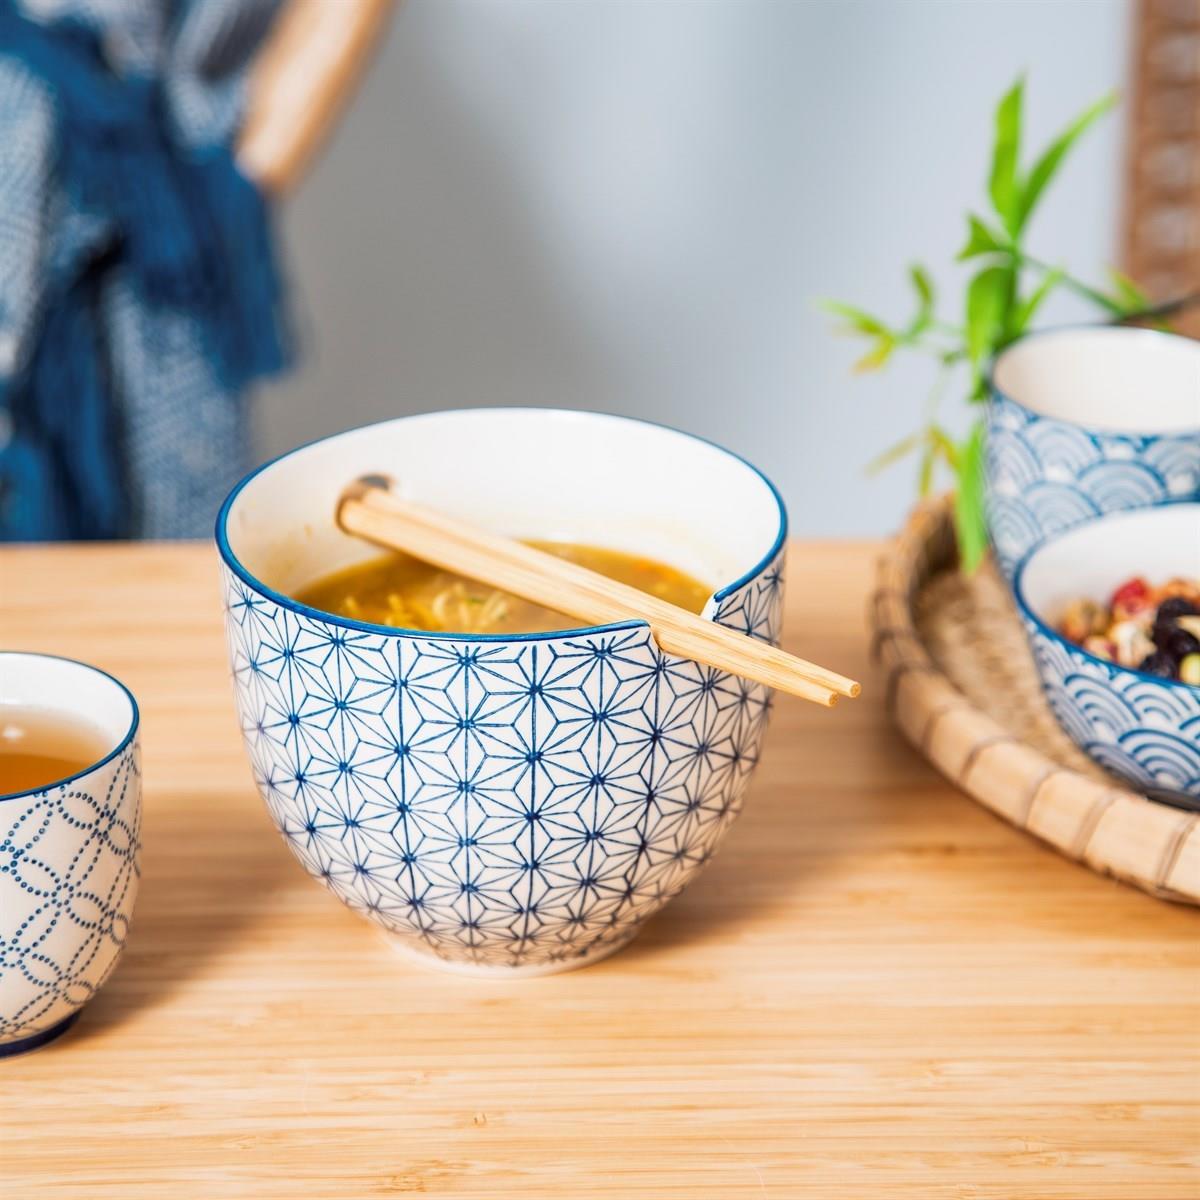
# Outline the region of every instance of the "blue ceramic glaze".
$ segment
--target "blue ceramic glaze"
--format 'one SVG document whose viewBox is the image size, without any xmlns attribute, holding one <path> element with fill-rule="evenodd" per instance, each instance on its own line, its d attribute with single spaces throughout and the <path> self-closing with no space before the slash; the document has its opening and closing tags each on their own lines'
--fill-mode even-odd
<svg viewBox="0 0 1200 1200">
<path fill-rule="evenodd" d="M 141 797 L 137 705 L 121 683 L 90 666 L 50 656 L 0 652 L 0 718 L 5 704 L 68 713 L 110 734 L 114 749 L 89 768 L 46 789 L 0 796 L 0 1056 L 36 1049 L 66 1029 L 113 971 L 126 942 L 140 878 Z"/>
<path fill-rule="evenodd" d="M 1200 575 L 1200 504 L 1181 504 L 1101 517 L 1042 543 L 1019 564 L 1012 583 L 1017 606 L 1047 699 L 1062 728 L 1087 755 L 1139 791 L 1183 807 L 1200 807 L 1200 688 L 1119 665 L 1094 655 L 1060 635 L 1051 624 L 1061 613 L 1063 596 L 1073 592 L 1102 600 L 1104 592 L 1130 575 L 1142 574 L 1159 583 L 1175 574 Z M 1096 586 L 1101 577 L 1107 581 L 1104 590 Z"/>
<path fill-rule="evenodd" d="M 1146 431 L 1105 429 L 1097 424 L 1084 387 L 1073 386 L 1069 371 L 1061 373 L 1062 409 L 1073 411 L 1077 419 L 1065 421 L 1033 410 L 995 384 L 1005 355 L 1048 345 L 1051 339 L 1080 338 L 1080 354 L 1089 354 L 1087 338 L 1118 338 L 1122 351 L 1135 355 L 1155 355 L 1167 337 L 1149 330 L 1056 330 L 1030 336 L 1006 350 L 993 370 L 990 400 L 988 404 L 985 468 L 988 525 L 995 556 L 1005 577 L 1010 579 L 1019 560 L 1044 540 L 1102 514 L 1200 497 L 1200 355 L 1194 377 L 1183 385 L 1194 389 L 1191 428 L 1158 433 L 1153 430 L 1153 386 L 1147 369 L 1146 392 L 1130 398 L 1128 417 L 1133 429 L 1144 419 Z"/>
</svg>

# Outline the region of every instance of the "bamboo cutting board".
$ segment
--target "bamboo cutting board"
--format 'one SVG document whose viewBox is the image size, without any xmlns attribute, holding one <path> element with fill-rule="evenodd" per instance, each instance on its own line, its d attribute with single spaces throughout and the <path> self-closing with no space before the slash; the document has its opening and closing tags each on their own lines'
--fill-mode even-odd
<svg viewBox="0 0 1200 1200">
<path fill-rule="evenodd" d="M 465 979 L 416 967 L 307 877 L 270 826 L 241 755 L 224 661 L 213 551 L 196 545 L 0 550 L 0 645 L 84 657 L 124 678 L 143 705 L 145 872 L 130 945 L 118 972 L 70 1033 L 44 1051 L 0 1065 L 0 1197 L 97 1200 L 357 1198 L 417 1194 L 462 1198 L 737 1197 L 1149 1200 L 1200 1196 L 1200 925 L 1195 912 L 1161 903 L 1062 859 L 952 790 L 892 732 L 866 651 L 863 611 L 875 546 L 793 546 L 787 646 L 864 680 L 864 697 L 830 712 L 782 697 L 745 813 L 707 873 L 618 956 L 580 972 L 519 983 Z"/>
</svg>

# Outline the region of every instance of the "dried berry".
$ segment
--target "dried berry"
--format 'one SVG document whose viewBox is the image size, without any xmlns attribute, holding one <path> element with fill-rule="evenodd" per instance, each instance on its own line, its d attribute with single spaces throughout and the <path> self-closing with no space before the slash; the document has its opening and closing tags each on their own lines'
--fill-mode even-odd
<svg viewBox="0 0 1200 1200">
<path fill-rule="evenodd" d="M 1115 590 L 1110 601 L 1110 606 L 1114 619 L 1119 621 L 1143 613 L 1153 605 L 1154 598 L 1152 589 L 1146 580 L 1140 576 L 1128 580 Z"/>
<path fill-rule="evenodd" d="M 1197 672 L 1196 660 L 1200 659 L 1200 579 L 1175 578 L 1157 589 L 1140 576 L 1126 580 L 1112 595 L 1110 609 L 1106 609 L 1083 597 L 1068 604 L 1059 626 L 1064 636 L 1097 657 L 1168 679 L 1180 679 L 1181 663 L 1188 662 L 1191 675 Z"/>
<path fill-rule="evenodd" d="M 1156 613 L 1151 636 L 1156 646 L 1161 650 L 1171 652 L 1169 648 L 1173 637 L 1180 629 L 1178 622 L 1182 618 L 1186 621 L 1195 619 L 1190 611 L 1192 607 L 1189 601 L 1181 598 L 1171 598 L 1161 603 Z M 1175 657 L 1182 657 L 1180 653 Z"/>
<path fill-rule="evenodd" d="M 1188 615 L 1195 615 L 1200 611 L 1194 603 L 1186 597 L 1175 595 L 1167 598 L 1159 605 L 1155 619 L 1156 623 L 1164 622 L 1173 623 L 1178 617 Z"/>
<path fill-rule="evenodd" d="M 1145 658 L 1140 664 L 1138 669 L 1144 673 L 1172 680 L 1175 676 L 1175 661 L 1160 651 L 1156 651 Z"/>
<path fill-rule="evenodd" d="M 1162 643 L 1155 639 L 1155 643 L 1161 651 L 1165 653 L 1176 662 L 1180 662 L 1183 658 L 1200 651 L 1200 640 L 1184 629 L 1176 627 L 1168 631 Z"/>
</svg>

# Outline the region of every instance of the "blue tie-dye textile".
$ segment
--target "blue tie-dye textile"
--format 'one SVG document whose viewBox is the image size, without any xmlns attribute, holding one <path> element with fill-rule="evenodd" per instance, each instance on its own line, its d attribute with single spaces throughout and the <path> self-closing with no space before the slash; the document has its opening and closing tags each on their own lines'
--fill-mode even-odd
<svg viewBox="0 0 1200 1200">
<path fill-rule="evenodd" d="M 222 494 L 246 466 L 249 449 L 245 396 L 250 382 L 283 366 L 288 356 L 267 208 L 255 188 L 236 170 L 230 149 L 241 117 L 246 70 L 278 6 L 278 0 L 0 0 L 0 540 L 207 535 Z"/>
</svg>

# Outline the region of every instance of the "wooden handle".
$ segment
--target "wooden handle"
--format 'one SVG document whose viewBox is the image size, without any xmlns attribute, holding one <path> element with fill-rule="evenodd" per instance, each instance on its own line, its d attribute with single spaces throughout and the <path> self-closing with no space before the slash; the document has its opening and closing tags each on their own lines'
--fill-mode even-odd
<svg viewBox="0 0 1200 1200">
<path fill-rule="evenodd" d="M 348 489 L 339 500 L 336 518 L 342 530 L 382 546 L 406 552 L 443 568 L 473 578 L 586 622 L 600 624 L 630 620 L 645 620 L 663 652 L 707 664 L 831 708 L 839 695 L 856 697 L 861 689 L 857 682 L 715 623 L 638 590 L 534 548 L 400 498 L 390 491 L 363 479 Z"/>
<path fill-rule="evenodd" d="M 371 53 L 394 6 L 394 0 L 290 0 L 275 23 L 251 73 L 246 118 L 238 145 L 237 161 L 247 175 L 266 190 L 277 193 L 291 189 L 308 166 L 362 76 Z"/>
</svg>

